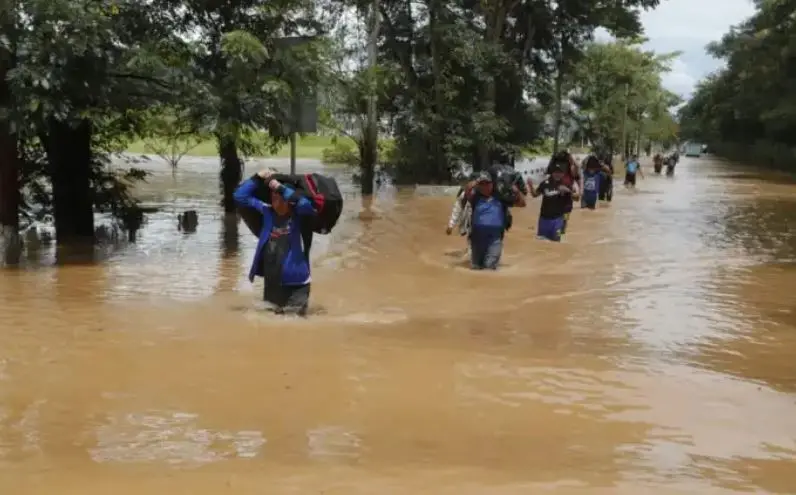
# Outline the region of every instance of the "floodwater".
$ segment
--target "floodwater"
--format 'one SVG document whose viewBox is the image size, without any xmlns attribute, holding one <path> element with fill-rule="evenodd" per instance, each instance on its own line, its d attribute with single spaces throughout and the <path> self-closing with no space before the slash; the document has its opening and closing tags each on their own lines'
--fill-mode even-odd
<svg viewBox="0 0 796 495">
<path fill-rule="evenodd" d="M 17 494 L 489 494 L 796 493 L 796 183 L 703 158 L 682 160 L 674 178 L 647 175 L 635 192 L 620 190 L 610 206 L 575 212 L 564 243 L 554 244 L 533 239 L 538 201 L 515 213 L 515 226 L 508 236 L 503 268 L 497 273 L 474 273 L 463 267 L 461 238 L 443 234 L 452 199 L 384 188 L 372 202 L 350 195 L 340 228 L 314 248 L 313 315 L 306 321 L 280 319 L 259 310 L 260 286 L 244 280 L 255 241 L 242 225 L 223 220 L 218 208 L 215 160 L 184 162 L 175 177 L 163 168 L 139 192 L 149 203 L 160 206 L 134 245 L 97 247 L 94 261 L 43 247 L 28 256 L 23 268 L 0 273 L 0 493 Z M 199 229 L 193 234 L 178 232 L 176 215 L 187 208 L 199 211 Z"/>
</svg>

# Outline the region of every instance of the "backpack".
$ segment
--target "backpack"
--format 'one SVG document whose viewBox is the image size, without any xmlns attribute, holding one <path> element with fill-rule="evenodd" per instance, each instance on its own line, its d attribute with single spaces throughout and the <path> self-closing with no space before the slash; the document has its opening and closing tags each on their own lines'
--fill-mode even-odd
<svg viewBox="0 0 796 495">
<path fill-rule="evenodd" d="M 301 232 L 304 249 L 308 261 L 314 233 L 325 235 L 332 231 L 341 215 L 343 207 L 343 197 L 334 178 L 315 173 L 311 174 L 294 175 L 284 174 L 274 174 L 270 177 L 295 189 L 297 193 L 307 197 L 314 205 L 317 212 L 314 216 L 300 223 Z M 250 208 L 239 208 L 239 213 L 251 232 L 258 237 L 261 231 L 263 219 L 260 213 Z M 270 204 L 272 193 L 265 180 L 260 180 L 255 196 L 263 202 Z"/>
</svg>

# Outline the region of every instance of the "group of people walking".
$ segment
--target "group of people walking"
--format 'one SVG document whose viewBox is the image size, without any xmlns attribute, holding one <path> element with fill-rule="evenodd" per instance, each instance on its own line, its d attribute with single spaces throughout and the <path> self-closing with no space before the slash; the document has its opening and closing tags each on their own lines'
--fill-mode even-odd
<svg viewBox="0 0 796 495">
<path fill-rule="evenodd" d="M 673 153 L 666 155 L 659 153 L 653 157 L 653 167 L 656 174 L 661 174 L 664 164 L 666 168 L 666 176 L 673 176 L 675 168 L 679 160 L 679 154 L 676 149 Z"/>
<path fill-rule="evenodd" d="M 512 227 L 511 208 L 526 206 L 528 196 L 542 199 L 536 235 L 557 243 L 567 231 L 570 215 L 577 200 L 584 209 L 595 209 L 600 201 L 612 201 L 614 172 L 611 155 L 589 155 L 579 166 L 569 152 L 563 151 L 554 155 L 547 168 L 545 178 L 538 184 L 525 179 L 510 166 L 497 166 L 475 174 L 459 191 L 446 229 L 449 236 L 457 227 L 460 234 L 467 237 L 472 269 L 497 269 L 502 255 L 505 235 Z M 267 168 L 245 181 L 236 190 L 234 196 L 250 229 L 259 238 L 249 275 L 250 281 L 259 276 L 265 279 L 264 300 L 277 314 L 289 313 L 306 316 L 310 297 L 311 277 L 309 252 L 313 232 L 328 233 L 334 226 L 342 208 L 342 197 L 333 179 L 317 174 L 309 174 L 301 178 L 281 175 Z M 630 188 L 635 187 L 637 175 L 644 176 L 637 157 L 633 156 L 625 165 L 625 185 Z"/>
<path fill-rule="evenodd" d="M 539 238 L 559 242 L 567 230 L 570 215 L 577 200 L 584 209 L 596 209 L 599 201 L 611 202 L 613 195 L 613 179 L 614 171 L 611 155 L 591 154 L 584 159 L 579 167 L 572 154 L 563 150 L 553 156 L 547 168 L 545 178 L 536 186 L 531 179 L 523 181 L 520 175 L 512 170 L 499 166 L 478 173 L 459 189 L 446 229 L 448 235 L 458 228 L 459 233 L 467 238 L 472 268 L 477 270 L 486 269 L 497 269 L 502 253 L 505 234 L 511 227 L 511 207 L 526 207 L 526 196 L 543 197 L 536 231 Z M 625 164 L 625 174 L 624 185 L 629 188 L 635 188 L 637 176 L 644 177 L 638 158 L 635 154 Z"/>
</svg>

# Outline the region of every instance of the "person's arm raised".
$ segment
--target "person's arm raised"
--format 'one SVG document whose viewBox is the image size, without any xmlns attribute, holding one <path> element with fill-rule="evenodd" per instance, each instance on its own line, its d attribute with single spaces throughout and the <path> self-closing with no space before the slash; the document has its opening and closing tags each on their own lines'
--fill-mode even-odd
<svg viewBox="0 0 796 495">
<path fill-rule="evenodd" d="M 257 190 L 271 174 L 271 170 L 263 170 L 254 176 L 241 183 L 234 192 L 233 198 L 239 206 L 252 208 L 263 213 L 271 207 L 256 197 Z"/>
</svg>

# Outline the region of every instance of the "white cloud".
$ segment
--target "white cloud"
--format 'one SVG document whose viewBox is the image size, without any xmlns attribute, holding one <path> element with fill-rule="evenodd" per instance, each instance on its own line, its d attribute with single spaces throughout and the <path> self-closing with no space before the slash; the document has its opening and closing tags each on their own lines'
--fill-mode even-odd
<svg viewBox="0 0 796 495">
<path fill-rule="evenodd" d="M 663 0 L 657 9 L 642 13 L 642 20 L 645 30 L 645 35 L 649 40 L 644 47 L 660 52 L 670 52 L 679 51 L 683 54 L 672 63 L 672 72 L 664 76 L 664 85 L 670 90 L 686 98 L 690 96 L 697 82 L 721 66 L 721 62 L 708 55 L 704 47 L 710 42 L 719 40 L 732 26 L 738 24 L 754 13 L 754 6 L 751 0 Z"/>
<path fill-rule="evenodd" d="M 683 96 L 689 94 L 693 89 L 699 80 L 692 75 L 688 65 L 678 58 L 673 61 L 671 65 L 671 72 L 664 74 L 662 80 L 664 87 L 677 94 Z"/>
</svg>

